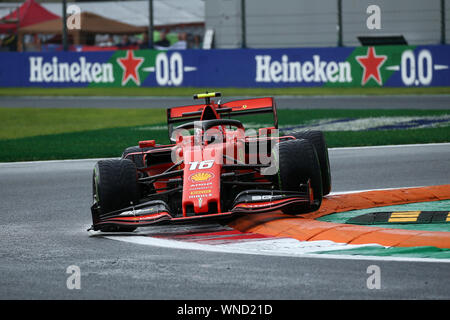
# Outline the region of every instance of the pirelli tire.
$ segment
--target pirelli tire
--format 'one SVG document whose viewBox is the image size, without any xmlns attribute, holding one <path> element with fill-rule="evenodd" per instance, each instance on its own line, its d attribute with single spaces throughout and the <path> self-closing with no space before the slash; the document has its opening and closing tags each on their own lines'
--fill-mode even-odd
<svg viewBox="0 0 450 320">
<path fill-rule="evenodd" d="M 139 200 L 139 189 L 137 181 L 137 172 L 135 164 L 130 160 L 124 159 L 99 160 L 94 168 L 93 179 L 93 202 L 97 204 L 99 217 L 93 217 L 94 221 L 98 218 L 107 213 L 127 207 L 133 204 L 137 204 Z M 112 232 L 129 232 L 135 230 L 137 227 L 129 226 L 105 226 L 100 229 L 101 231 Z"/>
<path fill-rule="evenodd" d="M 278 145 L 278 152 L 276 158 L 278 166 L 277 181 L 279 189 L 283 191 L 300 191 L 300 185 L 305 184 L 310 181 L 313 192 L 314 200 L 314 204 L 295 204 L 285 208 L 282 211 L 287 214 L 300 214 L 315 211 L 319 209 L 322 201 L 322 182 L 320 166 L 316 151 L 312 143 L 305 139 L 298 139 L 280 142 Z"/>
<path fill-rule="evenodd" d="M 309 130 L 305 131 L 297 131 L 287 134 L 293 136 L 297 139 L 305 139 L 311 142 L 314 147 L 316 151 L 320 166 L 322 179 L 322 187 L 323 195 L 326 195 L 330 193 L 332 184 L 331 181 L 331 173 L 329 161 L 328 149 L 324 135 L 322 131 L 314 130 Z"/>
<path fill-rule="evenodd" d="M 131 155 L 128 159 L 134 162 L 136 166 L 136 167 L 140 168 L 145 166 L 144 161 L 144 157 L 143 153 L 154 148 L 152 147 L 141 148 L 138 146 L 133 146 L 126 148 L 123 152 L 121 158 L 125 159 L 128 154 L 135 153 L 142 153 L 140 154 Z"/>
</svg>

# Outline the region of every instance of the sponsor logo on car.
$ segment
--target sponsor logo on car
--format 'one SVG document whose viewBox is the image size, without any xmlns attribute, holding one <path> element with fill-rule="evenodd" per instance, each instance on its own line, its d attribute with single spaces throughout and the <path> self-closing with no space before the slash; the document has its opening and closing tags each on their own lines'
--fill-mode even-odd
<svg viewBox="0 0 450 320">
<path fill-rule="evenodd" d="M 211 189 L 207 189 L 205 190 L 200 190 L 192 191 L 191 190 L 190 195 L 198 195 L 210 193 L 213 191 Z"/>
<path fill-rule="evenodd" d="M 136 210 L 125 211 L 119 214 L 119 216 L 133 216 L 140 215 L 149 214 L 153 213 L 154 209 L 155 208 L 148 208 L 144 209 L 140 209 Z"/>
<path fill-rule="evenodd" d="M 214 174 L 210 172 L 199 172 L 191 175 L 190 175 L 189 179 L 193 182 L 201 182 L 208 181 L 214 177 Z"/>
</svg>

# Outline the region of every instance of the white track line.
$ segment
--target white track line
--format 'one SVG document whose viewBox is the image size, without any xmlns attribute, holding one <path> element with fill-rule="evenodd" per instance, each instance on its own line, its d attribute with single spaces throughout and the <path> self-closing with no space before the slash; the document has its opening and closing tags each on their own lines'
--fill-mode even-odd
<svg viewBox="0 0 450 320">
<path fill-rule="evenodd" d="M 173 249 L 194 250 L 209 252 L 240 254 L 291 257 L 296 257 L 333 259 L 383 261 L 422 262 L 429 262 L 450 263 L 450 259 L 419 258 L 411 257 L 385 256 L 352 255 L 314 254 L 314 252 L 321 251 L 341 250 L 346 249 L 366 247 L 381 246 L 377 244 L 353 245 L 331 242 L 333 241 L 299 241 L 294 239 L 286 238 L 253 241 L 237 242 L 232 244 L 216 245 L 211 245 L 167 239 L 156 238 L 145 236 L 105 236 L 104 238 L 136 244 L 153 246 Z"/>
<path fill-rule="evenodd" d="M 450 147 L 450 143 L 429 143 L 427 144 L 412 144 L 392 145 L 371 146 L 350 147 L 346 147 L 328 148 L 328 150 L 336 151 L 345 150 L 352 150 L 371 149 L 376 149 L 391 148 L 420 147 L 425 147 L 440 146 L 444 147 L 446 146 Z"/>
<path fill-rule="evenodd" d="M 350 191 L 332 192 L 329 194 L 330 196 L 334 195 L 338 195 L 349 194 L 366 192 L 375 191 L 384 191 L 389 190 L 404 189 L 408 189 L 426 187 L 424 186 L 412 186 L 408 187 L 402 187 L 388 188 L 370 189 L 354 190 Z M 327 197 L 326 195 L 325 198 Z"/>
<path fill-rule="evenodd" d="M 117 157 L 115 158 L 102 158 L 82 159 L 74 159 L 54 160 L 50 160 L 30 161 L 8 162 L 0 162 L 0 167 L 4 166 L 19 165 L 24 165 L 43 164 L 49 164 L 56 163 L 54 164 L 63 163 L 68 163 L 75 162 L 73 163 L 97 161 L 103 160 L 114 159 L 120 159 Z"/>
</svg>

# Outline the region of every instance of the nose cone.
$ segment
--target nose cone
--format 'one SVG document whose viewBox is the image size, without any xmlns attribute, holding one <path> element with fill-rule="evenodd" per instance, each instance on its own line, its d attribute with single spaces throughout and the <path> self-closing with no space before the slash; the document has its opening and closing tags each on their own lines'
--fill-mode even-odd
<svg viewBox="0 0 450 320">
<path fill-rule="evenodd" d="M 185 165 L 183 178 L 183 199 L 182 203 L 183 209 L 183 216 L 189 216 L 201 214 L 210 214 L 220 212 L 220 179 L 222 164 L 220 147 L 211 146 L 200 146 L 186 147 L 183 152 Z"/>
</svg>

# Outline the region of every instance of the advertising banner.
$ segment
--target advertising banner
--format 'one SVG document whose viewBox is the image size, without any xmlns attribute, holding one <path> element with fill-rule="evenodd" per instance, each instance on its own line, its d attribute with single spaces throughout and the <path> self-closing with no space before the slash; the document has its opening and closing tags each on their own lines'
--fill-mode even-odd
<svg viewBox="0 0 450 320">
<path fill-rule="evenodd" d="M 133 50 L 90 52 L 28 52 L 20 53 L 6 52 L 0 53 L 0 87 L 7 87 L 201 87 L 382 87 L 407 87 L 450 86 L 450 46 L 378 46 L 372 47 L 316 48 L 213 50 L 183 50 L 177 51 Z"/>
</svg>

